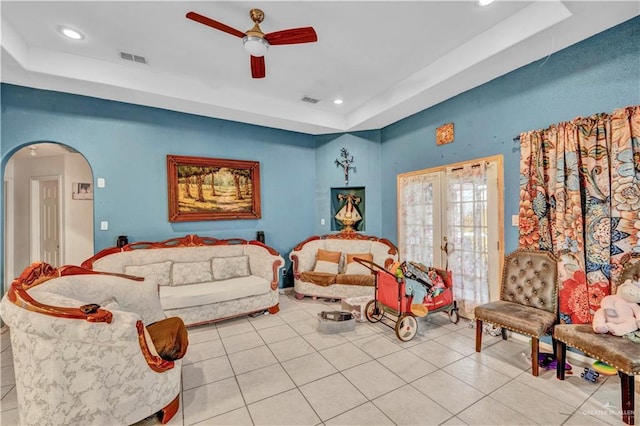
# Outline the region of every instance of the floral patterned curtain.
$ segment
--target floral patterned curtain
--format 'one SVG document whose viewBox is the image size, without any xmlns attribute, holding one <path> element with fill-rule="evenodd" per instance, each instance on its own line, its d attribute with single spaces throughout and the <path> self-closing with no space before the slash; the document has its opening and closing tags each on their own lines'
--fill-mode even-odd
<svg viewBox="0 0 640 426">
<path fill-rule="evenodd" d="M 519 247 L 548 250 L 561 255 L 559 300 L 561 321 L 568 323 L 590 323 L 594 312 L 599 308 L 602 297 L 615 292 L 616 279 L 629 256 L 640 254 L 639 238 L 640 222 L 640 105 L 615 110 L 612 114 L 600 114 L 554 125 L 549 128 L 521 134 L 519 237 Z"/>
</svg>

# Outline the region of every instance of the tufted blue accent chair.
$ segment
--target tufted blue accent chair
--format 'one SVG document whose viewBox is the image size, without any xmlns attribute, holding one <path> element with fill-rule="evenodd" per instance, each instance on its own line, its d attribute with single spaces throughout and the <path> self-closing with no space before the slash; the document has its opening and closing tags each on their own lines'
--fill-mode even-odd
<svg viewBox="0 0 640 426">
<path fill-rule="evenodd" d="M 500 300 L 477 306 L 475 310 L 476 326 L 476 352 L 481 352 L 483 322 L 486 322 L 502 328 L 502 336 L 506 341 L 506 329 L 532 337 L 531 349 L 532 375 L 538 376 L 539 337 L 551 332 L 554 325 L 558 323 L 558 259 L 550 252 L 519 249 L 506 256 L 504 261 Z"/>
</svg>

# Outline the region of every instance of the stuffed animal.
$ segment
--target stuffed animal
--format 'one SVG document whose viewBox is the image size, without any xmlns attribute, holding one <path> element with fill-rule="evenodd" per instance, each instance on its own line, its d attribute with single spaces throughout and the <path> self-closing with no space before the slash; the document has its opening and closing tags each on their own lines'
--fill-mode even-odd
<svg viewBox="0 0 640 426">
<path fill-rule="evenodd" d="M 602 299 L 600 308 L 595 312 L 593 320 L 593 329 L 595 333 L 610 333 L 617 336 L 622 336 L 640 329 L 640 293 L 640 282 L 628 279 L 623 284 L 619 286 L 616 294 L 607 296 Z"/>
</svg>

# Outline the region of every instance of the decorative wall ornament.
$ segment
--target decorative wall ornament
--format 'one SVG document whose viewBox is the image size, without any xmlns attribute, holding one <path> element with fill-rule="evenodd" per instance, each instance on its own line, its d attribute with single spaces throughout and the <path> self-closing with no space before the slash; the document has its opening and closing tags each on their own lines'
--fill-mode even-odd
<svg viewBox="0 0 640 426">
<path fill-rule="evenodd" d="M 450 143 L 454 141 L 454 123 L 448 123 L 441 126 L 436 129 L 436 144 L 441 145 Z"/>
<path fill-rule="evenodd" d="M 350 156 L 346 148 L 342 148 L 340 152 L 342 159 L 336 159 L 335 162 L 336 166 L 343 168 L 345 181 L 345 185 L 348 185 L 349 174 L 349 170 L 355 170 L 355 167 L 351 166 L 354 160 L 354 156 Z"/>
<path fill-rule="evenodd" d="M 331 227 L 331 231 L 360 232 L 365 231 L 365 187 L 346 187 L 344 188 L 331 188 L 331 209 L 333 217 Z"/>
</svg>

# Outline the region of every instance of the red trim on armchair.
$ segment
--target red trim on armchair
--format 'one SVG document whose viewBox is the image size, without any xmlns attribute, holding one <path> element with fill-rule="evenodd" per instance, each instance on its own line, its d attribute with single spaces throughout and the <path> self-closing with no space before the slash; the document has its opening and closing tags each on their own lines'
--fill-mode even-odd
<svg viewBox="0 0 640 426">
<path fill-rule="evenodd" d="M 27 290 L 57 277 L 65 276 L 89 274 L 117 276 L 141 282 L 141 278 L 120 274 L 93 271 L 88 269 L 72 265 L 67 265 L 55 268 L 49 264 L 42 262 L 36 262 L 24 270 L 20 276 L 13 281 L 8 291 L 7 296 L 10 301 L 21 308 L 42 314 L 60 318 L 81 319 L 91 322 L 102 322 L 111 323 L 113 314 L 109 311 L 99 308 L 85 312 L 80 308 L 60 307 L 41 303 L 30 296 Z"/>
<path fill-rule="evenodd" d="M 136 323 L 136 326 L 138 334 L 138 339 L 142 353 L 147 363 L 152 370 L 156 372 L 164 372 L 173 368 L 175 364 L 174 361 L 165 360 L 159 356 L 152 354 L 149 348 L 144 332 L 144 324 L 139 319 Z"/>
</svg>

